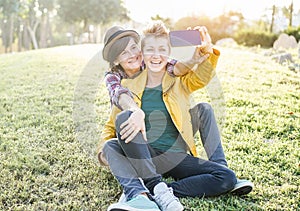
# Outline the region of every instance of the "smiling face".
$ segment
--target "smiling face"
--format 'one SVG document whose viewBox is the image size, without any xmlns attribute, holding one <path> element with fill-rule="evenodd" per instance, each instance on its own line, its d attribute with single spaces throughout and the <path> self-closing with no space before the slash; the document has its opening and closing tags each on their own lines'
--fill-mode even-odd
<svg viewBox="0 0 300 211">
<path fill-rule="evenodd" d="M 140 49 L 137 43 L 131 38 L 126 47 L 117 58 L 115 63 L 120 64 L 126 73 L 130 76 L 134 74 L 140 70 L 140 68 L 142 61 L 142 54 Z"/>
<path fill-rule="evenodd" d="M 167 37 L 161 36 L 162 37 L 148 36 L 143 41 L 143 51 L 144 61 L 148 69 L 153 72 L 157 72 L 164 71 L 166 67 L 170 53 L 169 41 L 168 41 Z"/>
</svg>

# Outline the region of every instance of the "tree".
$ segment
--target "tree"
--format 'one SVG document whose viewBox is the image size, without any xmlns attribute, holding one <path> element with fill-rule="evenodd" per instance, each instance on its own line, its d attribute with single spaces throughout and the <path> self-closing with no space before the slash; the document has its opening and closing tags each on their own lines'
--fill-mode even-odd
<svg viewBox="0 0 300 211">
<path fill-rule="evenodd" d="M 289 22 L 288 26 L 291 27 L 292 27 L 293 17 L 294 8 L 293 4 L 293 0 L 292 0 L 290 5 L 287 9 L 287 7 L 283 7 L 282 10 L 283 13 L 286 18 L 288 18 Z"/>
<path fill-rule="evenodd" d="M 26 17 L 27 15 L 25 22 L 26 29 L 28 30 L 30 36 L 34 49 L 38 49 L 39 48 L 36 35 L 37 29 L 40 22 L 40 21 L 38 18 L 39 13 L 38 6 L 38 1 L 36 0 L 27 0 L 25 3 L 25 8 L 27 9 L 26 13 L 27 11 Z"/>
<path fill-rule="evenodd" d="M 123 6 L 121 0 L 58 0 L 59 5 L 58 15 L 67 23 L 73 24 L 78 23 L 82 23 L 83 27 L 82 26 L 83 32 L 88 32 L 89 24 L 106 24 L 116 20 L 122 20 L 127 19 L 128 21 L 127 10 Z"/>
<path fill-rule="evenodd" d="M 271 34 L 273 32 L 275 17 L 276 13 L 276 9 L 277 9 L 275 5 L 273 5 L 272 8 L 272 14 L 270 28 L 270 30 Z"/>
<path fill-rule="evenodd" d="M 54 0 L 38 0 L 39 7 L 39 11 L 41 11 L 40 28 L 40 39 L 39 43 L 41 48 L 47 47 L 48 41 L 48 39 L 52 40 L 52 32 L 50 22 L 50 14 L 53 10 L 55 6 Z"/>
<path fill-rule="evenodd" d="M 9 49 L 9 51 L 12 52 L 12 46 L 14 38 L 14 25 L 15 17 L 18 11 L 19 5 L 19 0 L 0 0 L 0 10 L 3 15 L 2 24 L 1 23 L 2 29 L 2 41 L 4 45 L 5 49 L 5 52 L 8 52 L 8 47 Z"/>
</svg>

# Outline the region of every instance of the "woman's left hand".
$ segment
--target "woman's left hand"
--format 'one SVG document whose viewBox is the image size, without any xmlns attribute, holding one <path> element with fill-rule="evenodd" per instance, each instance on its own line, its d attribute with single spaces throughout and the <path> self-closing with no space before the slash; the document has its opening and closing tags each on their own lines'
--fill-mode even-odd
<svg viewBox="0 0 300 211">
<path fill-rule="evenodd" d="M 211 38 L 206 27 L 204 26 L 197 26 L 192 29 L 194 30 L 198 30 L 200 33 L 201 41 L 202 41 L 201 45 L 198 46 L 199 49 L 200 47 L 200 52 L 205 55 L 206 54 L 212 54 L 213 52 L 213 47 L 212 43 Z"/>
<path fill-rule="evenodd" d="M 211 42 L 211 38 L 206 27 L 204 26 L 197 26 L 192 29 L 194 30 L 198 30 L 200 33 L 201 41 L 201 45 L 198 45 L 195 50 L 194 54 L 191 60 L 194 64 L 199 64 L 206 60 L 209 56 L 209 55 L 213 53 L 213 46 Z M 188 30 L 190 30 L 193 28 L 189 27 Z"/>
</svg>

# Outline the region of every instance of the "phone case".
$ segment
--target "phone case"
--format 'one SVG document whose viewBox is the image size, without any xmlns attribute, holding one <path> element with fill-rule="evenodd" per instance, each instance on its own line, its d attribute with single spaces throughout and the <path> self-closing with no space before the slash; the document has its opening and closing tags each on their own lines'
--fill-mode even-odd
<svg viewBox="0 0 300 211">
<path fill-rule="evenodd" d="M 201 40 L 200 33 L 198 30 L 179 30 L 175 31 L 170 31 L 169 35 L 170 39 L 170 43 L 172 47 L 191 46 L 196 46 L 201 44 Z"/>
</svg>

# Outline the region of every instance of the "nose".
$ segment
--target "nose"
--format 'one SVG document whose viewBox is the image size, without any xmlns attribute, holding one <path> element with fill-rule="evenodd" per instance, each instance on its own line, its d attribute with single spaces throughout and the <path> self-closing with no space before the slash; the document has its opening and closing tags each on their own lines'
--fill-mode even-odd
<svg viewBox="0 0 300 211">
<path fill-rule="evenodd" d="M 129 53 L 129 57 L 133 57 L 137 54 L 135 53 L 137 52 L 129 50 L 128 53 Z"/>
<path fill-rule="evenodd" d="M 156 50 L 154 51 L 152 56 L 157 57 L 161 56 L 160 55 L 160 54 L 159 50 Z"/>
</svg>

